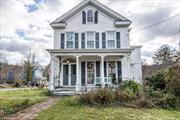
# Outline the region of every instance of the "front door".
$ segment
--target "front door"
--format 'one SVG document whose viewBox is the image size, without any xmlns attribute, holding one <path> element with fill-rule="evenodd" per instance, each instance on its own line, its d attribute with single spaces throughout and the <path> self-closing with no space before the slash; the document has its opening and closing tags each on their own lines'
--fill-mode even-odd
<svg viewBox="0 0 180 120">
<path fill-rule="evenodd" d="M 63 86 L 74 86 L 76 83 L 76 65 L 74 64 L 64 64 L 63 67 Z"/>
<path fill-rule="evenodd" d="M 94 84 L 95 72 L 95 65 L 93 61 L 91 62 L 87 62 L 86 66 L 87 64 L 87 84 Z"/>
</svg>

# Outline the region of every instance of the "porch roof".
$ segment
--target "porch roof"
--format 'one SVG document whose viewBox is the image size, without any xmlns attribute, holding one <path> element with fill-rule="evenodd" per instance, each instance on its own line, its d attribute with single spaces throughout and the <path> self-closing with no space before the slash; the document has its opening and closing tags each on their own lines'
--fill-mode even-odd
<svg viewBox="0 0 180 120">
<path fill-rule="evenodd" d="M 130 53 L 131 51 L 131 49 L 47 49 L 48 52 L 53 54 L 53 53 L 57 54 L 55 53 L 59 54 L 57 53 L 64 54 L 62 53 L 67 54 L 71 54 L 76 53 L 74 54 L 81 53 L 85 54 L 88 53 L 86 54 L 91 53 L 96 53 L 94 54 L 101 53 L 109 53 L 107 54 L 112 53 Z"/>
</svg>

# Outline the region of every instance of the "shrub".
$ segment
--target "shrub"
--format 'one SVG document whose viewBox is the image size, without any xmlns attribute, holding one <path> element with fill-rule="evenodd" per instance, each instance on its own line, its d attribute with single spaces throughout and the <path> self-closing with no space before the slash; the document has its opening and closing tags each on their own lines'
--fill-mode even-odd
<svg viewBox="0 0 180 120">
<path fill-rule="evenodd" d="M 166 83 L 167 83 L 166 87 L 166 91 L 169 92 L 173 93 L 174 94 L 178 97 L 180 97 L 180 66 L 176 66 L 169 68 L 167 73 L 166 76 Z"/>
<path fill-rule="evenodd" d="M 113 92 L 108 89 L 97 89 L 99 90 L 90 92 L 80 95 L 79 99 L 78 97 L 80 103 L 87 104 L 92 104 L 90 105 L 97 104 L 101 104 L 103 105 L 112 103 L 114 99 L 114 95 Z"/>
<path fill-rule="evenodd" d="M 99 89 L 95 92 L 94 97 L 94 101 L 99 104 L 108 104 L 112 103 L 114 99 L 114 95 L 113 92 L 108 89 Z"/>
<path fill-rule="evenodd" d="M 174 95 L 167 93 L 162 95 L 164 96 L 163 97 L 159 99 L 156 99 L 155 104 L 160 107 L 165 108 L 176 108 L 176 97 Z"/>
<path fill-rule="evenodd" d="M 141 89 L 141 85 L 136 82 L 133 80 L 126 80 L 122 82 L 119 87 L 120 87 L 121 90 L 125 90 L 126 91 L 130 94 L 134 94 L 139 93 Z"/>
<path fill-rule="evenodd" d="M 143 98 L 138 99 L 135 101 L 135 105 L 136 105 L 142 108 L 153 108 L 154 106 L 152 102 L 146 98 L 145 97 Z"/>
<path fill-rule="evenodd" d="M 144 92 L 145 92 L 146 95 L 150 97 L 153 97 L 162 98 L 163 94 L 163 92 L 161 91 L 155 91 L 150 87 L 146 87 Z"/>
<path fill-rule="evenodd" d="M 19 80 L 15 80 L 15 82 L 13 86 L 14 87 L 21 87 L 21 81 Z"/>
<path fill-rule="evenodd" d="M 166 80 L 165 79 L 166 71 L 160 71 L 158 72 L 152 76 L 150 77 L 145 78 L 148 82 L 151 88 L 152 86 L 153 90 L 160 90 L 158 89 L 163 90 L 164 90 L 166 86 Z"/>
<path fill-rule="evenodd" d="M 94 102 L 94 94 L 96 93 L 92 92 L 87 92 L 89 93 L 85 93 L 79 96 L 78 99 L 79 102 L 85 104 L 93 104 Z"/>
<path fill-rule="evenodd" d="M 125 103 L 132 100 L 134 98 L 132 96 L 125 91 L 120 90 L 116 90 L 118 91 L 115 91 L 114 95 L 115 93 L 115 99 L 118 103 L 123 104 L 121 103 Z"/>
</svg>

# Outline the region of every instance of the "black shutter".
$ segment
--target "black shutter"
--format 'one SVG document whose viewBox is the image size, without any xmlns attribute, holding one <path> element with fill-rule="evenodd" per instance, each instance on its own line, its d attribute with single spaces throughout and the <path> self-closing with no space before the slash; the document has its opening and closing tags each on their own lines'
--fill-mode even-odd
<svg viewBox="0 0 180 120">
<path fill-rule="evenodd" d="M 75 33 L 75 48 L 78 48 L 79 46 L 79 41 L 78 43 L 79 40 L 78 33 Z"/>
<path fill-rule="evenodd" d="M 82 11 L 82 24 L 86 24 L 86 12 L 84 11 Z"/>
<path fill-rule="evenodd" d="M 120 48 L 120 32 L 116 32 L 116 38 L 117 48 Z"/>
<path fill-rule="evenodd" d="M 94 23 L 97 24 L 98 22 L 98 11 L 95 11 L 94 16 Z"/>
<path fill-rule="evenodd" d="M 85 72 L 85 62 L 81 62 L 81 80 L 82 86 L 85 86 L 85 77 L 86 79 Z"/>
<path fill-rule="evenodd" d="M 106 61 L 104 61 L 104 77 L 107 77 L 107 73 L 106 70 L 107 72 L 106 67 Z"/>
<path fill-rule="evenodd" d="M 96 61 L 96 77 L 100 77 L 100 61 Z"/>
<path fill-rule="evenodd" d="M 102 34 L 102 48 L 106 48 L 106 33 L 104 31 Z"/>
<path fill-rule="evenodd" d="M 64 45 L 65 39 L 64 41 L 65 37 L 64 39 L 64 33 L 61 33 L 61 49 L 64 49 Z"/>
<path fill-rule="evenodd" d="M 85 33 L 81 33 L 81 48 L 85 48 Z"/>
<path fill-rule="evenodd" d="M 121 83 L 122 81 L 122 72 L 121 61 L 117 61 L 118 73 L 118 83 Z"/>
<path fill-rule="evenodd" d="M 96 42 L 96 48 L 99 48 L 99 33 L 97 33 L 95 34 Z"/>
</svg>

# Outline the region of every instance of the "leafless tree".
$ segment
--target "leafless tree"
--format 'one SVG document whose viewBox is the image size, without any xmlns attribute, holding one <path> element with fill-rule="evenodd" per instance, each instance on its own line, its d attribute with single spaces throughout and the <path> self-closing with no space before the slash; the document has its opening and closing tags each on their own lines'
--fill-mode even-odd
<svg viewBox="0 0 180 120">
<path fill-rule="evenodd" d="M 32 81 L 33 77 L 33 74 L 32 73 L 35 66 L 35 54 L 31 52 L 31 49 L 26 57 L 25 56 L 24 63 L 24 68 L 26 76 L 26 78 L 27 82 L 28 82 Z"/>
<path fill-rule="evenodd" d="M 172 59 L 173 53 L 172 47 L 171 47 L 168 45 L 163 45 L 154 53 L 153 58 L 155 63 L 157 64 L 161 63 L 162 64 L 171 64 L 172 63 Z"/>
</svg>

